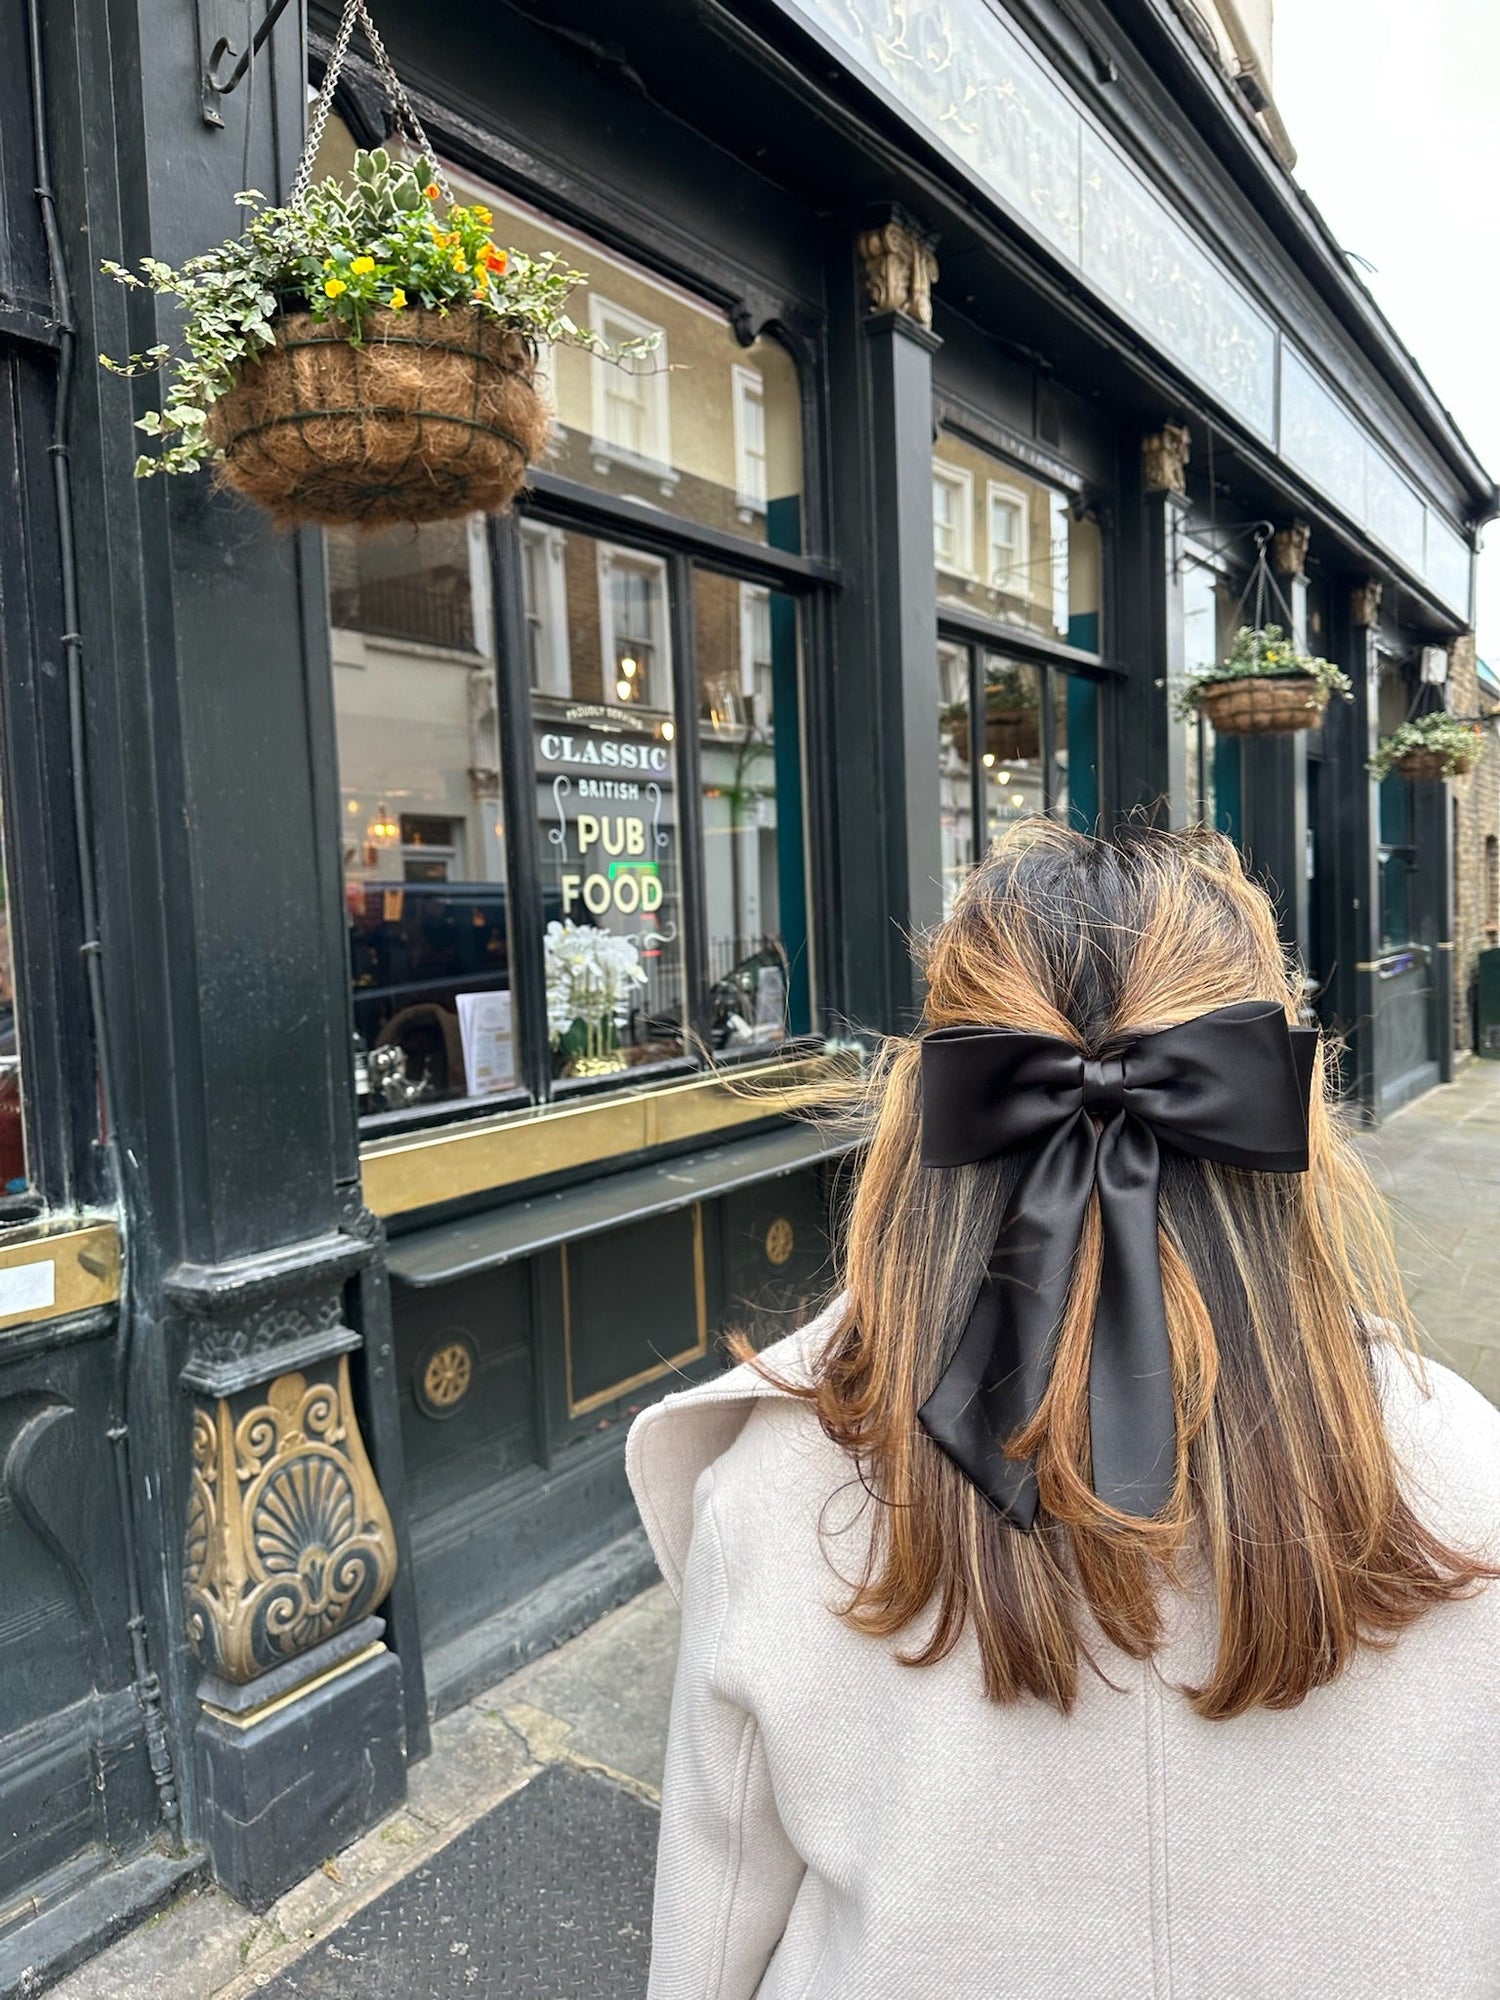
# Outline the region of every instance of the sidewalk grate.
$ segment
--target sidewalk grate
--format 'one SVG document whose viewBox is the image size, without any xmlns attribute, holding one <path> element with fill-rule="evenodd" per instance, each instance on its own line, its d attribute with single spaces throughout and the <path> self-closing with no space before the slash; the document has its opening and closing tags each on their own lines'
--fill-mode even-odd
<svg viewBox="0 0 1500 2000">
<path fill-rule="evenodd" d="M 609 1780 L 552 1765 L 352 1917 L 264 1989 L 269 2000 L 574 2000 L 637 2000 L 645 1993 L 658 1815 L 652 1808 Z"/>
</svg>

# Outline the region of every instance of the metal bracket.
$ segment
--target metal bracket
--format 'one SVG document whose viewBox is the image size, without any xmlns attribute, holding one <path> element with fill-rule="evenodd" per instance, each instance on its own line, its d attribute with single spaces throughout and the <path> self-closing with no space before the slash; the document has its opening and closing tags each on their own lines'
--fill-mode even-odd
<svg viewBox="0 0 1500 2000">
<path fill-rule="evenodd" d="M 254 59 L 264 45 L 289 4 L 289 0 L 272 0 L 268 11 L 254 32 L 248 48 L 242 48 L 238 39 L 243 33 L 243 11 L 234 0 L 196 0 L 199 58 L 201 116 L 207 125 L 222 128 L 224 121 L 219 108 L 221 99 L 234 91 L 248 74 Z M 228 26 L 231 16 L 236 17 L 232 29 Z"/>
</svg>

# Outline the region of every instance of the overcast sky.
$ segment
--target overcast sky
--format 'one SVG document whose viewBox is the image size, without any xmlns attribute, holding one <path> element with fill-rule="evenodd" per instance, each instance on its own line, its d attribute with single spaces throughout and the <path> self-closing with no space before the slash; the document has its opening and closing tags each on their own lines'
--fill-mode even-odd
<svg viewBox="0 0 1500 2000">
<path fill-rule="evenodd" d="M 1299 155 L 1295 174 L 1345 248 L 1377 268 L 1356 267 L 1494 478 L 1500 478 L 1500 186 L 1500 0 L 1275 0 L 1274 93 Z M 1492 666 L 1500 663 L 1500 521 L 1487 528 L 1478 582 L 1479 649 Z"/>
</svg>

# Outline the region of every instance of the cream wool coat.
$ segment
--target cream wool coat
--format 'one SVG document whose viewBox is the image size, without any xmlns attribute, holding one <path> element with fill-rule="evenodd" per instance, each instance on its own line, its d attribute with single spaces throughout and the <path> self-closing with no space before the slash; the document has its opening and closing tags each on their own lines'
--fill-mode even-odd
<svg viewBox="0 0 1500 2000">
<path fill-rule="evenodd" d="M 854 1574 L 863 1518 L 850 1464 L 805 1407 L 740 1368 L 645 1411 L 630 1433 L 628 1472 L 661 1569 L 684 1611 L 663 1798 L 650 2000 L 1445 2000 L 1500 1996 L 1500 1586 L 1428 1614 L 1388 1652 L 1363 1651 L 1350 1671 L 1293 1710 L 1207 1723 L 1173 1689 L 1202 1670 L 1213 1631 L 1204 1603 L 1178 1598 L 1169 1607 L 1169 1644 L 1154 1666 L 1102 1651 L 1109 1686 L 1086 1671 L 1070 1718 L 1033 1701 L 1002 1707 L 985 1702 L 971 1643 L 934 1668 L 902 1668 L 891 1644 L 856 1634 L 831 1611 L 842 1593 L 829 1559 Z M 1495 1548 L 1500 1540 L 1500 1413 L 1450 1372 L 1431 1366 L 1427 1395 L 1394 1356 L 1384 1363 L 1389 1430 L 1428 1522 L 1458 1544 Z M 802 1372 L 833 1323 L 826 1319 L 768 1352 L 781 1373 Z"/>
</svg>

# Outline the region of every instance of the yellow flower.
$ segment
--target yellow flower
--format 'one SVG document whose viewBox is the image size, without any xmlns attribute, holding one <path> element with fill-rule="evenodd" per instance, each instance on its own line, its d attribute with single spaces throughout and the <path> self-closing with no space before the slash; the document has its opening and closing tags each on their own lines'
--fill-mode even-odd
<svg viewBox="0 0 1500 2000">
<path fill-rule="evenodd" d="M 391 294 L 389 303 L 392 310 L 401 310 L 407 305 L 407 297 L 402 287 L 394 287 Z"/>
<path fill-rule="evenodd" d="M 335 260 L 331 257 L 324 259 L 323 266 L 324 270 L 329 270 L 333 269 Z"/>
<path fill-rule="evenodd" d="M 372 273 L 375 268 L 375 260 L 371 256 L 361 255 L 352 260 L 351 269 L 355 275 L 366 275 Z"/>
<path fill-rule="evenodd" d="M 493 220 L 492 212 L 484 205 L 474 204 L 471 211 L 482 226 L 487 229 L 491 227 Z"/>
<path fill-rule="evenodd" d="M 452 257 L 452 264 L 455 271 L 461 274 L 466 273 L 468 268 L 467 259 L 461 250 L 455 252 Z"/>
<path fill-rule="evenodd" d="M 326 280 L 323 288 L 328 298 L 337 298 L 348 289 L 346 282 L 338 278 L 331 278 Z"/>
</svg>

